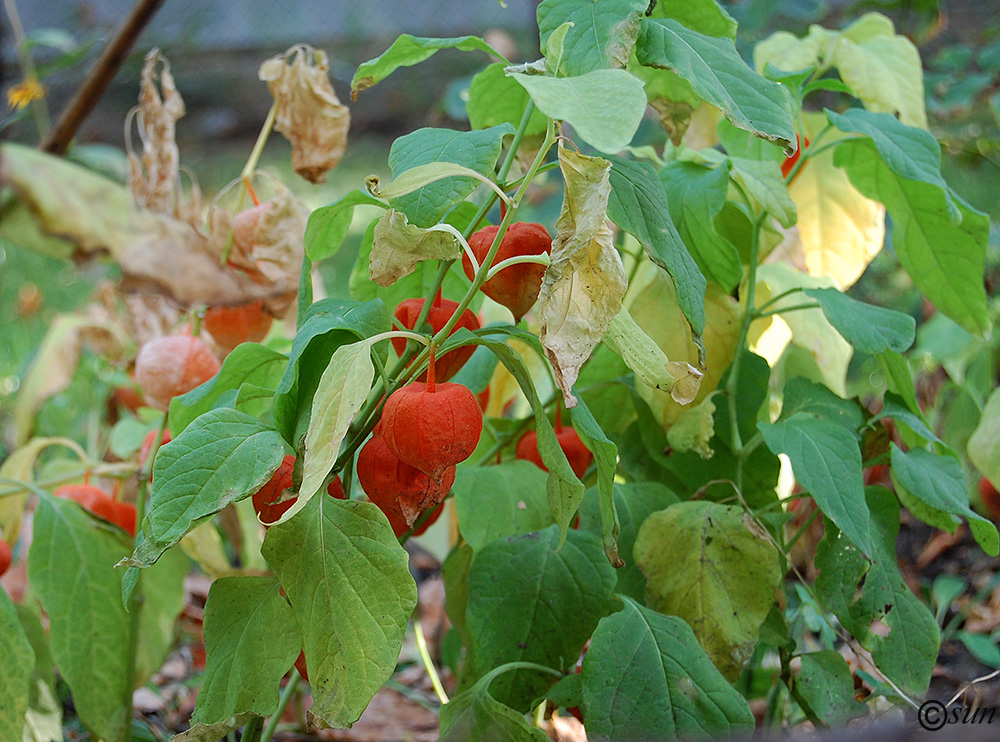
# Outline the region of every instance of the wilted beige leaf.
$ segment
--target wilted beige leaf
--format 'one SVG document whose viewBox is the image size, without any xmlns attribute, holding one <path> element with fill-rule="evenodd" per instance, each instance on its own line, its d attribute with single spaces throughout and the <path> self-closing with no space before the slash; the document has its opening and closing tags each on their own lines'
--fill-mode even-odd
<svg viewBox="0 0 1000 742">
<path fill-rule="evenodd" d="M 706 459 L 710 458 L 715 454 L 709 444 L 714 434 L 714 422 L 713 418 L 716 408 L 711 394 L 697 405 L 685 409 L 676 420 L 667 433 L 667 442 L 673 450 L 680 452 L 693 450 L 699 454 L 701 458 Z"/>
<path fill-rule="evenodd" d="M 565 183 L 564 202 L 556 224 L 557 234 L 553 241 L 551 260 L 543 279 L 537 310 L 541 326 L 540 337 L 568 408 L 577 404 L 571 389 L 583 364 L 603 337 L 612 319 L 619 313 L 627 287 L 627 278 L 621 258 L 613 244 L 613 235 L 605 222 L 610 186 L 610 161 L 580 154 L 559 147 L 559 160 Z"/>
<path fill-rule="evenodd" d="M 852 285 L 883 246 L 885 235 L 885 206 L 865 197 L 852 185 L 844 170 L 833 165 L 833 151 L 829 150 L 809 159 L 790 184 L 789 193 L 797 208 L 797 242 L 794 232 L 786 233 L 786 241 L 768 256 L 767 263 L 784 262 L 793 265 L 803 264 L 810 275 L 830 277 L 837 288 L 843 290 Z M 804 118 L 807 136 L 813 136 L 825 125 L 826 119 L 822 114 L 807 114 Z M 836 138 L 838 132 L 830 132 L 823 142 Z"/>
<path fill-rule="evenodd" d="M 371 280 L 382 286 L 389 286 L 402 277 L 412 272 L 420 261 L 432 259 L 454 259 L 460 256 L 462 248 L 454 233 L 433 227 L 426 229 L 409 224 L 405 214 L 390 208 L 379 220 L 374 229 L 372 250 L 370 254 L 369 271 Z"/>
<path fill-rule="evenodd" d="M 326 173 L 337 165 L 344 154 L 350 122 L 349 108 L 340 102 L 333 89 L 328 76 L 329 63 L 326 53 L 304 43 L 292 47 L 284 53 L 266 60 L 259 68 L 259 78 L 267 84 L 277 107 L 274 128 L 286 136 L 292 144 L 292 164 L 296 172 L 313 183 L 324 182 Z"/>
</svg>

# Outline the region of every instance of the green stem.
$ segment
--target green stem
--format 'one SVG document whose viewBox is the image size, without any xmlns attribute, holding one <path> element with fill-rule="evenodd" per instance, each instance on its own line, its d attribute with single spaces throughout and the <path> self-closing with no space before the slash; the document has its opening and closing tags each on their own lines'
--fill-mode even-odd
<svg viewBox="0 0 1000 742">
<path fill-rule="evenodd" d="M 419 616 L 415 616 L 413 621 L 415 638 L 418 650 L 435 692 L 441 704 L 444 705 L 448 703 L 449 699 L 444 689 L 429 652 L 428 646 L 423 631 Z"/>
<path fill-rule="evenodd" d="M 261 729 L 263 722 L 263 718 L 255 715 L 246 724 L 241 738 L 241 742 L 260 742 L 261 738 Z"/>
<path fill-rule="evenodd" d="M 538 264 L 548 266 L 551 262 L 548 254 L 544 253 L 540 255 L 522 255 L 509 258 L 491 267 L 487 274 L 487 281 L 494 277 L 498 273 L 508 267 L 514 265 L 529 263 Z"/>
<path fill-rule="evenodd" d="M 820 308 L 820 304 L 800 304 L 788 307 L 784 307 L 765 312 L 755 312 L 755 318 L 764 318 L 780 314 L 807 309 L 815 309 Z"/>
<path fill-rule="evenodd" d="M 517 152 L 525 134 L 531 118 L 535 110 L 535 103 L 529 98 L 528 103 L 523 113 L 517 129 L 500 168 L 497 172 L 497 183 L 503 183 L 511 168 Z"/>
<path fill-rule="evenodd" d="M 297 329 L 301 328 L 307 309 L 313 304 L 312 269 L 312 262 L 308 254 L 304 252 L 300 272 L 297 302 L 297 315 L 296 319 Z"/>
<path fill-rule="evenodd" d="M 289 680 L 280 695 L 278 707 L 269 719 L 267 724 L 260 738 L 260 742 L 270 742 L 278 724 L 290 700 L 296 692 L 300 682 L 301 677 L 297 670 L 293 669 Z"/>
<path fill-rule="evenodd" d="M 790 551 L 797 542 L 817 518 L 821 512 L 817 506 L 802 526 L 784 546 L 786 552 Z"/>
<path fill-rule="evenodd" d="M 795 293 L 804 291 L 804 288 L 800 287 L 795 287 L 782 292 L 760 306 L 757 310 L 757 317 L 761 316 L 759 313 L 784 298 Z"/>
</svg>

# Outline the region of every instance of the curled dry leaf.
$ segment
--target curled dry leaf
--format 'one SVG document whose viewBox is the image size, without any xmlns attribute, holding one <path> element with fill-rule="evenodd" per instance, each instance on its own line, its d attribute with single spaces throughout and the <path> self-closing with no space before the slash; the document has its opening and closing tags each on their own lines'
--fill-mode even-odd
<svg viewBox="0 0 1000 742">
<path fill-rule="evenodd" d="M 704 399 L 697 405 L 685 409 L 667 432 L 668 445 L 675 451 L 696 451 L 702 459 L 711 458 L 715 453 L 709 444 L 714 434 L 714 415 L 716 408 L 712 398 L 716 392 Z"/>
<path fill-rule="evenodd" d="M 610 162 L 602 158 L 583 155 L 559 148 L 559 160 L 565 183 L 565 194 L 561 212 L 556 224 L 557 234 L 553 242 L 550 264 L 545 274 L 539 297 L 538 310 L 541 326 L 540 336 L 568 408 L 577 404 L 572 388 L 584 363 L 604 336 L 610 322 L 620 312 L 627 285 L 627 277 L 620 257 L 613 244 L 612 232 L 605 223 L 610 186 Z"/>
<path fill-rule="evenodd" d="M 344 154 L 350 122 L 349 108 L 340 102 L 333 89 L 327 73 L 329 67 L 326 53 L 303 43 L 292 47 L 284 53 L 266 60 L 259 68 L 258 77 L 267 84 L 277 107 L 274 128 L 286 136 L 292 144 L 292 164 L 297 173 L 314 184 L 324 182 L 326 172 L 335 167 Z"/>
<path fill-rule="evenodd" d="M 185 114 L 185 104 L 175 85 L 168 60 L 156 48 L 147 54 L 141 74 L 139 104 L 134 110 L 142 143 L 141 159 L 133 150 L 130 139 L 127 143 L 129 171 L 127 186 L 137 204 L 155 212 L 180 218 L 193 224 L 201 211 L 196 189 L 190 204 L 181 204 L 179 176 L 179 151 L 175 141 L 176 122 Z"/>
<path fill-rule="evenodd" d="M 426 229 L 409 224 L 404 213 L 390 209 L 379 220 L 374 229 L 372 249 L 370 255 L 369 274 L 372 281 L 386 287 L 412 272 L 420 261 L 431 259 L 454 259 L 460 256 L 462 249 L 455 235 L 450 232 L 434 228 Z"/>
</svg>

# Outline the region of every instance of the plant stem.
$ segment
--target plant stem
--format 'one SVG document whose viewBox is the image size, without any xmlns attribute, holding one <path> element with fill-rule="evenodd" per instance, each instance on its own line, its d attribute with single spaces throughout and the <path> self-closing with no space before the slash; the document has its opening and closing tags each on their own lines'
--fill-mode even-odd
<svg viewBox="0 0 1000 742">
<path fill-rule="evenodd" d="M 756 310 L 758 312 L 757 317 L 761 316 L 760 313 L 775 303 L 788 296 L 795 293 L 804 291 L 803 287 L 795 287 L 780 293 L 763 304 Z"/>
<path fill-rule="evenodd" d="M 289 702 L 297 690 L 301 679 L 299 672 L 294 668 L 289 680 L 280 695 L 278 707 L 269 719 L 260 738 L 260 742 L 270 742 L 271 739 Z"/>
<path fill-rule="evenodd" d="M 514 265 L 528 263 L 538 264 L 547 266 L 551 262 L 549 256 L 544 253 L 540 255 L 522 255 L 509 258 L 491 267 L 487 274 L 487 281 L 492 278 L 498 273 L 508 267 Z"/>
<path fill-rule="evenodd" d="M 413 621 L 415 638 L 420 655 L 431 681 L 432 685 L 437 696 L 442 705 L 448 704 L 449 699 L 444 689 L 429 652 L 427 644 L 419 618 L 419 616 L 415 616 Z"/>
<path fill-rule="evenodd" d="M 764 318 L 780 314 L 807 309 L 816 309 L 820 308 L 820 304 L 802 304 L 779 308 L 765 312 L 755 312 L 755 318 Z"/>
</svg>

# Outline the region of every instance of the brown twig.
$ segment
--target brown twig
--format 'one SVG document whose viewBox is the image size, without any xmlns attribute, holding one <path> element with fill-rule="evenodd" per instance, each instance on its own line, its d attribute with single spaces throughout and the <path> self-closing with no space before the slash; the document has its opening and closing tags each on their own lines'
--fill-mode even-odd
<svg viewBox="0 0 1000 742">
<path fill-rule="evenodd" d="M 64 155 L 79 126 L 96 104 L 126 58 L 128 52 L 146 25 L 162 4 L 164 0 L 138 0 L 112 39 L 103 51 L 82 85 L 40 145 L 40 149 L 59 155 Z"/>
</svg>

